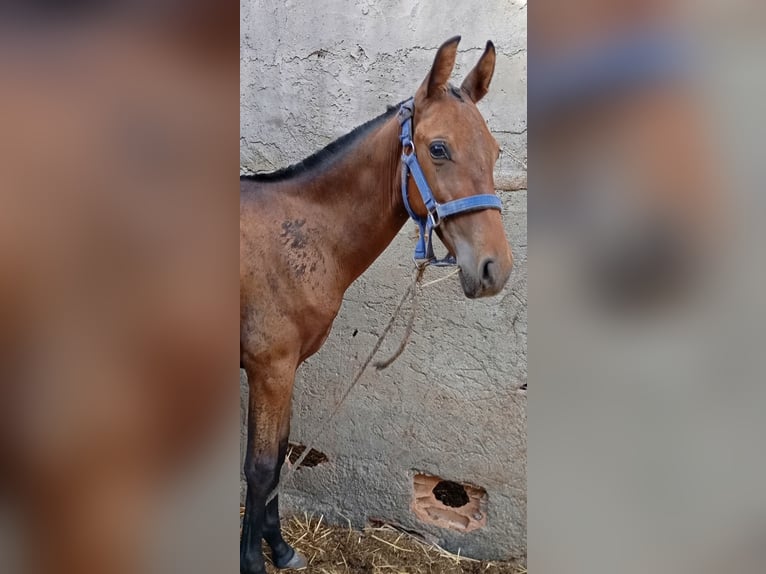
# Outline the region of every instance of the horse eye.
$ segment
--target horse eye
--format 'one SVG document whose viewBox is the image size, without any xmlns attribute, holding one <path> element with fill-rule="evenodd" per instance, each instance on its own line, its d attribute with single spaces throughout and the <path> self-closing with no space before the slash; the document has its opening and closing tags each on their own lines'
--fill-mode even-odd
<svg viewBox="0 0 766 574">
<path fill-rule="evenodd" d="M 440 141 L 438 141 L 431 144 L 429 149 L 431 157 L 437 160 L 450 159 L 450 155 L 447 147 L 445 143 Z"/>
</svg>

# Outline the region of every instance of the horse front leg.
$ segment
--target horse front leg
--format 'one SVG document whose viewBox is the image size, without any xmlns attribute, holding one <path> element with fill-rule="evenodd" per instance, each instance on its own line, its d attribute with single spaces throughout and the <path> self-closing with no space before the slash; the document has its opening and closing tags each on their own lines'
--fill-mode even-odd
<svg viewBox="0 0 766 574">
<path fill-rule="evenodd" d="M 249 383 L 248 442 L 245 466 L 245 474 L 247 482 L 247 496 L 240 551 L 240 574 L 265 574 L 261 543 L 264 538 L 271 548 L 273 563 L 279 568 L 300 568 L 306 565 L 305 559 L 283 540 L 281 533 L 277 496 L 266 505 L 267 497 L 278 484 L 280 471 L 286 454 L 289 432 L 291 400 L 296 365 L 296 361 L 284 360 L 264 365 L 245 358 L 244 364 Z"/>
<path fill-rule="evenodd" d="M 273 564 L 280 569 L 297 569 L 305 567 L 307 563 L 304 557 L 284 541 L 281 532 L 281 526 L 278 505 L 278 496 L 275 496 L 267 505 L 265 509 L 264 528 L 263 537 L 271 548 Z M 275 488 L 277 485 L 287 448 L 287 434 L 284 441 L 284 448 L 280 446 L 280 456 L 277 469 L 275 473 L 276 479 L 274 483 Z"/>
</svg>

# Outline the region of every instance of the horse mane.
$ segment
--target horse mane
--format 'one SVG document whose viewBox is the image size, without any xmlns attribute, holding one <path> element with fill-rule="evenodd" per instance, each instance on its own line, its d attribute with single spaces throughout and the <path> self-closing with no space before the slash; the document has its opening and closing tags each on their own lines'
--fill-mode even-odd
<svg viewBox="0 0 766 574">
<path fill-rule="evenodd" d="M 240 175 L 240 181 L 245 180 L 259 182 L 273 182 L 289 180 L 327 163 L 338 154 L 351 147 L 365 135 L 397 113 L 402 102 L 395 105 L 389 105 L 384 113 L 355 128 L 350 132 L 333 141 L 323 148 L 300 162 L 279 170 L 271 172 Z"/>
</svg>

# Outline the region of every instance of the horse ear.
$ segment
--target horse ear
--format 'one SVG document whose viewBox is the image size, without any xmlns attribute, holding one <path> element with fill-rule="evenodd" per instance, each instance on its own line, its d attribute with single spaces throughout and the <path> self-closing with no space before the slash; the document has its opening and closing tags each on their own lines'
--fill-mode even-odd
<svg viewBox="0 0 766 574">
<path fill-rule="evenodd" d="M 437 52 L 431 69 L 424 82 L 427 97 L 434 97 L 446 90 L 450 76 L 455 64 L 457 49 L 461 36 L 455 36 L 442 44 Z"/>
<path fill-rule="evenodd" d="M 491 41 L 488 41 L 484 52 L 475 66 L 462 83 L 461 89 L 468 94 L 472 101 L 476 103 L 482 99 L 488 92 L 490 83 L 494 72 L 496 57 L 496 53 L 494 45 Z"/>
</svg>

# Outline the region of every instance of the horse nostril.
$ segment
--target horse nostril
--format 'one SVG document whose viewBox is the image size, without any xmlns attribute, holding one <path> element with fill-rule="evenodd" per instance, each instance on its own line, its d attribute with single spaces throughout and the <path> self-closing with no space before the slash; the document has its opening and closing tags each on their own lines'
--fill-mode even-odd
<svg viewBox="0 0 766 574">
<path fill-rule="evenodd" d="M 492 285 L 494 282 L 494 277 L 496 269 L 496 265 L 494 259 L 488 258 L 483 262 L 482 267 L 482 282 L 486 285 Z"/>
</svg>

